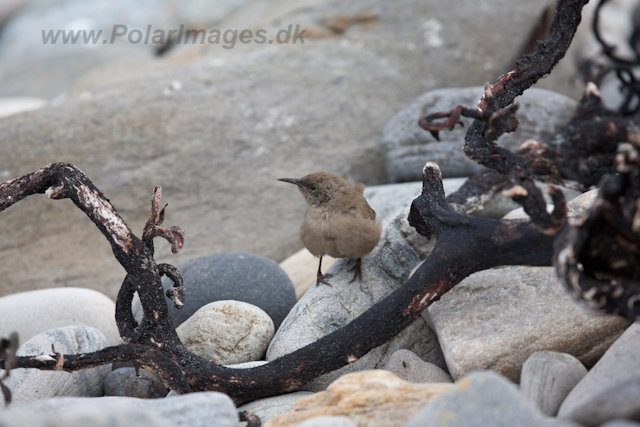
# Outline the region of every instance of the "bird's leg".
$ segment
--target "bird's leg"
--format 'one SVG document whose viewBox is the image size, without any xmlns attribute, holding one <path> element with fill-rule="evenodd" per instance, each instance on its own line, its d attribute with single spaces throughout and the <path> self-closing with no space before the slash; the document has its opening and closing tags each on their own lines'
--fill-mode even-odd
<svg viewBox="0 0 640 427">
<path fill-rule="evenodd" d="M 334 276 L 330 274 L 323 275 L 321 272 L 322 256 L 320 258 L 318 270 L 317 275 L 317 284 L 324 284 L 330 286 L 332 286 L 324 279 L 328 279 Z"/>
<path fill-rule="evenodd" d="M 353 283 L 358 277 L 361 281 L 362 276 L 361 267 L 361 258 L 359 258 L 355 260 L 355 263 L 353 267 L 349 270 L 347 271 L 355 271 L 352 280 L 349 281 L 349 283 Z"/>
</svg>

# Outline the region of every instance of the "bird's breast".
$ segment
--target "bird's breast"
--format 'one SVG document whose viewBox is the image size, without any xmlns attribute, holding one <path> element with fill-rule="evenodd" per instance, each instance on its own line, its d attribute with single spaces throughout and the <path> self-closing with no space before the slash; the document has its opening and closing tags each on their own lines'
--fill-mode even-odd
<svg viewBox="0 0 640 427">
<path fill-rule="evenodd" d="M 310 209 L 306 215 L 300 231 L 301 240 L 307 249 L 315 256 L 329 255 L 336 258 L 345 257 L 357 258 L 371 251 L 380 235 L 380 226 L 375 222 L 342 212 L 332 212 L 328 210 Z"/>
</svg>

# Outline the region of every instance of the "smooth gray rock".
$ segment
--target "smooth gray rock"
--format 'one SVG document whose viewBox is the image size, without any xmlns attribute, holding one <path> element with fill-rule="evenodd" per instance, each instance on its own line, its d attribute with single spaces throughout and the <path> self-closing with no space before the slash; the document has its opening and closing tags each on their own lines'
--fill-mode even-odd
<svg viewBox="0 0 640 427">
<path fill-rule="evenodd" d="M 555 416 L 564 399 L 575 386 L 586 375 L 587 370 L 581 362 L 571 355 L 562 353 L 547 351 L 533 353 L 523 365 L 520 385 L 522 394 L 530 401 L 537 405 L 544 414 L 551 416 Z"/>
<path fill-rule="evenodd" d="M 334 276 L 329 280 L 332 286 L 314 286 L 300 299 L 278 330 L 267 351 L 267 360 L 273 360 L 311 343 L 347 324 L 403 284 L 411 271 L 431 250 L 434 239 L 430 242 L 420 235 L 408 224 L 407 215 L 410 207 L 406 206 L 384 220 L 381 240 L 371 253 L 362 258 L 362 282 L 349 283 L 354 273 L 348 271 L 352 264 L 353 260 L 339 259 L 326 271 Z M 339 376 L 345 373 L 384 366 L 389 357 L 397 350 L 404 348 L 411 350 L 424 360 L 445 367 L 436 337 L 422 319 L 417 319 L 390 342 L 373 350 L 356 362 L 321 377 L 303 387 L 307 390 L 317 391 L 322 390 Z"/>
<path fill-rule="evenodd" d="M 12 370 L 10 376 L 2 382 L 12 391 L 12 405 L 17 406 L 49 397 L 66 396 L 102 396 L 104 389 L 103 384 L 105 378 L 111 370 L 111 364 L 72 372 L 41 371 L 34 369 L 18 369 Z M 86 326 L 67 326 L 60 328 L 50 329 L 33 337 L 17 349 L 17 356 L 37 356 L 42 355 L 51 356 L 53 344 L 56 352 L 63 354 L 76 354 L 94 352 L 110 346 L 104 334 L 96 329 Z"/>
<path fill-rule="evenodd" d="M 216 392 L 199 392 L 176 396 L 170 399 L 139 399 L 127 397 L 68 398 L 43 399 L 0 413 L 0 418 L 8 413 L 19 415 L 23 417 L 36 416 L 48 417 L 54 419 L 68 411 L 80 408 L 95 413 L 97 419 L 109 419 L 110 415 L 126 411 L 138 412 L 152 415 L 154 420 L 158 417 L 163 420 L 162 426 L 187 427 L 209 427 L 214 419 L 216 427 L 237 427 L 239 422 L 236 408 L 232 401 L 227 395 Z"/>
<path fill-rule="evenodd" d="M 256 306 L 238 301 L 229 300 L 213 302 L 202 307 L 193 315 L 179 326 L 176 330 L 181 341 L 192 352 L 207 360 L 226 365 L 256 361 L 262 359 L 275 332 L 273 322 L 267 313 Z"/>
<path fill-rule="evenodd" d="M 558 413 L 559 417 L 578 419 L 587 408 L 588 403 L 596 399 L 606 390 L 614 390 L 629 381 L 638 381 L 640 377 L 640 360 L 637 356 L 640 351 L 640 323 L 635 322 L 615 342 L 571 392 L 564 401 Z M 612 404 L 617 403 L 613 400 Z"/>
<path fill-rule="evenodd" d="M 607 316 L 584 311 L 566 291 L 556 275 L 553 267 L 510 266 L 482 271 L 469 276 L 421 314 L 434 326 L 451 376 L 456 380 L 475 370 L 491 369 L 518 383 L 522 365 L 533 352 L 548 350 L 561 350 L 576 357 L 587 367 L 592 366 L 615 340 L 629 326 L 629 321 L 616 316 Z"/>
<path fill-rule="evenodd" d="M 154 375 L 143 369 L 139 369 L 139 375 L 137 375 L 134 368 L 125 367 L 114 370 L 107 375 L 104 385 L 106 396 L 120 396 L 140 398 L 158 398 L 165 397 L 168 391 L 159 379 Z"/>
<path fill-rule="evenodd" d="M 457 382 L 455 389 L 439 396 L 417 414 L 405 427 L 484 427 L 488 426 L 497 427 L 530 427 L 546 427 L 551 425 L 539 410 L 522 396 L 515 385 L 503 377 L 491 371 L 473 373 Z"/>
<path fill-rule="evenodd" d="M 291 282 L 287 275 L 274 261 L 258 255 L 245 253 L 223 252 L 202 257 L 188 261 L 178 266 L 183 276 L 186 293 L 184 305 L 181 309 L 176 309 L 170 300 L 166 301 L 175 327 L 179 326 L 203 307 L 212 302 L 234 300 L 250 304 L 259 308 L 268 314 L 277 328 L 296 302 L 295 291 Z M 137 297 L 133 304 L 134 317 L 139 320 L 142 318 L 142 308 Z M 165 277 L 162 282 L 165 290 L 173 286 L 172 282 Z M 228 363 L 240 363 L 232 361 Z"/>
<path fill-rule="evenodd" d="M 106 427 L 176 427 L 173 423 L 147 410 L 133 406 L 119 407 L 117 411 L 98 409 L 93 404 L 89 407 L 79 405 L 69 408 L 60 408 L 50 413 L 41 413 L 35 414 L 22 408 L 0 411 L 0 427 L 16 427 L 20 426 L 27 427 Z"/>
<path fill-rule="evenodd" d="M 263 424 L 270 418 L 290 411 L 293 404 L 301 398 L 313 394 L 310 392 L 299 391 L 291 393 L 267 398 L 257 400 L 241 406 L 237 410 L 239 413 L 245 411 L 251 414 L 257 415 L 261 420 Z"/>
<path fill-rule="evenodd" d="M 412 352 L 408 350 L 402 349 L 392 354 L 384 368 L 390 371 L 402 379 L 414 383 L 428 383 L 445 382 L 449 383 L 453 382 L 449 374 L 437 366 L 431 363 L 425 362 Z"/>
<path fill-rule="evenodd" d="M 320 416 L 316 417 L 313 417 L 295 425 L 295 427 L 357 427 L 356 424 L 347 417 L 343 416 Z"/>
<path fill-rule="evenodd" d="M 111 345 L 117 345 L 122 343 L 115 320 L 115 303 L 102 293 L 89 289 L 69 287 L 64 287 L 16 293 L 0 298 L 0 337 L 6 337 L 12 332 L 17 332 L 21 343 L 24 343 L 37 334 L 53 328 L 75 325 L 86 325 L 97 329 L 104 333 Z"/>
<path fill-rule="evenodd" d="M 423 94 L 390 120 L 385 127 L 380 143 L 385 153 L 387 175 L 390 182 L 399 182 L 421 180 L 422 166 L 428 161 L 435 161 L 440 167 L 443 177 L 468 176 L 483 169 L 481 166 L 466 157 L 462 150 L 466 130 L 473 120 L 464 117 L 465 128 L 457 127 L 452 131 L 445 130 L 440 132 L 440 142 L 436 141 L 429 133 L 418 126 L 418 120 L 425 114 L 448 110 L 459 104 L 466 106 L 476 106 L 484 91 L 483 87 L 437 89 Z M 561 130 L 569 122 L 575 107 L 575 101 L 563 95 L 543 89 L 529 89 L 517 101 L 521 104 L 518 113 L 519 126 L 515 132 L 504 134 L 498 140 L 498 144 L 513 151 L 528 139 L 543 141 Z"/>
<path fill-rule="evenodd" d="M 640 421 L 640 377 L 634 374 L 630 380 L 617 383 L 613 386 L 600 388 L 599 390 L 594 390 L 594 395 L 574 409 L 571 414 L 571 418 L 588 427 L 597 427 L 608 421 L 616 419 L 622 419 Z"/>
</svg>

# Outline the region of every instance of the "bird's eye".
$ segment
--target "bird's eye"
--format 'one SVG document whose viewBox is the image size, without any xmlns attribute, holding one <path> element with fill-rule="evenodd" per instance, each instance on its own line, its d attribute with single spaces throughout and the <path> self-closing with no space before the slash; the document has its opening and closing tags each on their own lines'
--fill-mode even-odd
<svg viewBox="0 0 640 427">
<path fill-rule="evenodd" d="M 312 191 L 315 191 L 316 190 L 316 186 L 314 185 L 313 185 L 310 187 Z"/>
</svg>

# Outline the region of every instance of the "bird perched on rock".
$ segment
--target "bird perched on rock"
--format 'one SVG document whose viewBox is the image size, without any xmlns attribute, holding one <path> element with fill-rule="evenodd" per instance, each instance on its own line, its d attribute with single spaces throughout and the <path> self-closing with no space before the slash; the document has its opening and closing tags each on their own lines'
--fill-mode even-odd
<svg viewBox="0 0 640 427">
<path fill-rule="evenodd" d="M 320 258 L 316 282 L 331 285 L 326 281 L 331 275 L 322 275 L 321 270 L 322 258 L 325 254 L 335 258 L 349 257 L 355 259 L 355 264 L 350 271 L 355 270 L 354 276 L 350 283 L 361 277 L 361 257 L 371 252 L 378 242 L 381 235 L 381 224 L 377 223 L 375 211 L 370 207 L 363 195 L 364 185 L 358 184 L 353 187 L 344 179 L 338 175 L 326 172 L 317 172 L 305 176 L 301 179 L 283 178 L 278 180 L 297 185 L 305 199 L 308 206 L 304 221 L 300 230 L 300 238 L 305 247 L 315 256 Z"/>
</svg>

